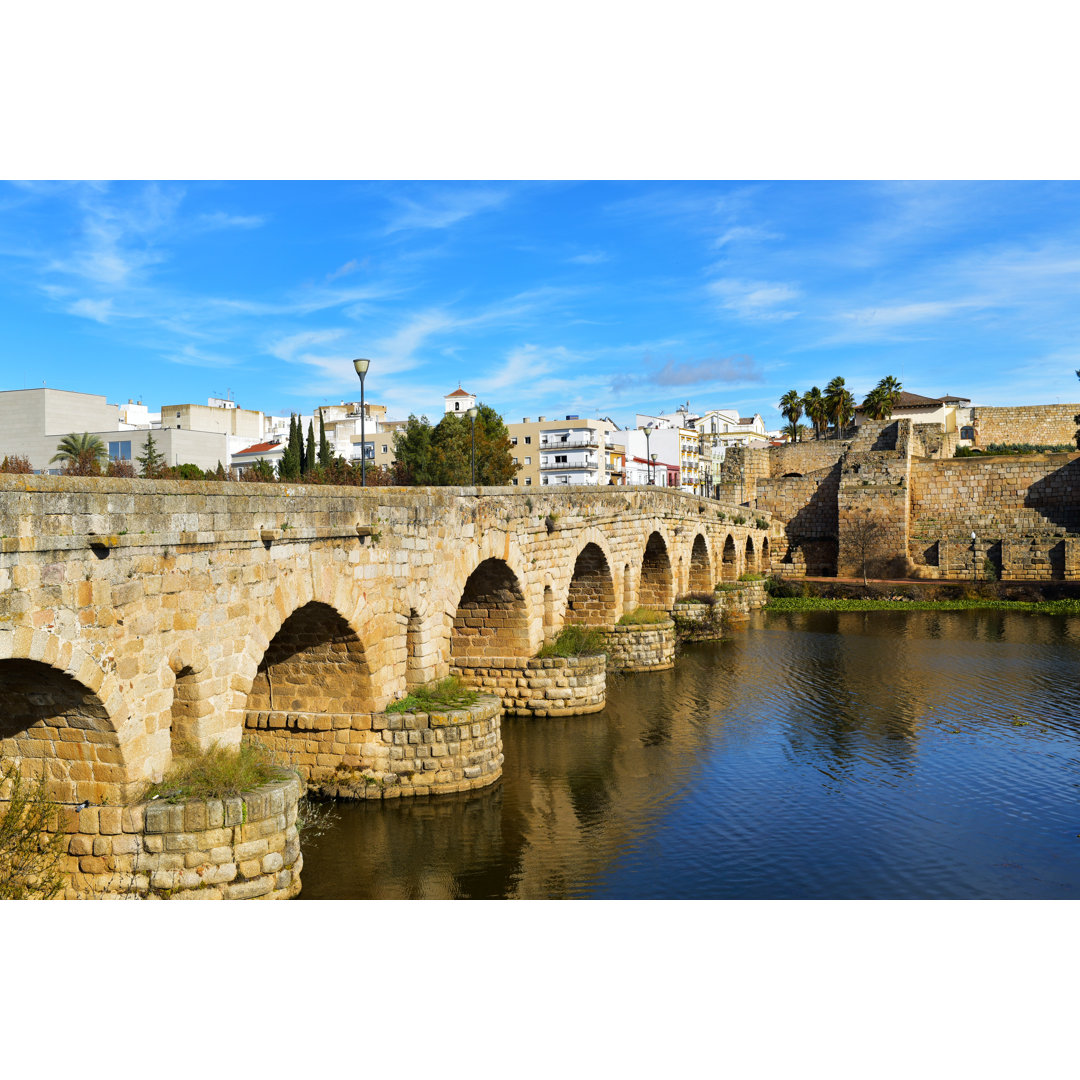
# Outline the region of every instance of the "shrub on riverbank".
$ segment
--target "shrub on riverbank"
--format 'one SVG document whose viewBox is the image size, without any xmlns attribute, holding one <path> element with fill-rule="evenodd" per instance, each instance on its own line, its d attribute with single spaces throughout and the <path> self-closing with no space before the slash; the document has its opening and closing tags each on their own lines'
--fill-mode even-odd
<svg viewBox="0 0 1080 1080">
<path fill-rule="evenodd" d="M 554 639 L 545 643 L 537 654 L 537 658 L 592 656 L 605 652 L 605 641 L 601 631 L 578 624 L 566 624 Z"/>
<path fill-rule="evenodd" d="M 625 626 L 630 625 L 649 625 L 669 621 L 669 615 L 665 612 L 639 606 L 635 611 L 626 613 L 619 619 L 617 625 Z"/>
<path fill-rule="evenodd" d="M 63 886 L 63 876 L 58 868 L 68 839 L 65 834 L 54 831 L 59 807 L 47 796 L 44 777 L 31 781 L 23 777 L 16 761 L 0 769 L 0 790 L 6 801 L 0 816 L 0 900 L 19 899 L 50 899 L 57 896 Z"/>
<path fill-rule="evenodd" d="M 442 711 L 467 708 L 477 701 L 478 692 L 466 688 L 460 678 L 452 676 L 443 680 L 431 683 L 415 688 L 405 697 L 385 708 L 387 713 L 404 713 Z"/>
</svg>

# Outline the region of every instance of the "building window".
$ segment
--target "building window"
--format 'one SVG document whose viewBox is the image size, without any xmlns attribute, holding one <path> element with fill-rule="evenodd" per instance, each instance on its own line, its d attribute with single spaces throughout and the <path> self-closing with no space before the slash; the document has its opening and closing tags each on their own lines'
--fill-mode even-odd
<svg viewBox="0 0 1080 1080">
<path fill-rule="evenodd" d="M 382 448 L 382 453 L 387 455 L 388 451 L 388 445 L 383 443 Z"/>
<path fill-rule="evenodd" d="M 511 440 L 511 445 L 513 446 L 517 446 L 518 442 L 518 437 L 512 435 Z"/>
<path fill-rule="evenodd" d="M 460 402 L 455 402 L 455 411 L 460 411 Z"/>
<path fill-rule="evenodd" d="M 108 445 L 109 459 L 115 461 L 131 461 L 131 445 L 130 441 L 110 441 Z"/>
<path fill-rule="evenodd" d="M 525 436 L 524 439 L 525 444 L 527 445 L 531 444 L 531 436 Z"/>
<path fill-rule="evenodd" d="M 511 481 L 511 485 L 514 486 L 518 486 L 518 481 L 516 478 L 512 478 Z"/>
<path fill-rule="evenodd" d="M 556 454 L 554 457 L 555 464 L 564 464 L 564 465 L 568 463 L 568 456 L 564 454 L 560 455 Z"/>
<path fill-rule="evenodd" d="M 176 414 L 176 418 L 178 419 L 181 417 L 181 413 L 178 411 Z"/>
<path fill-rule="evenodd" d="M 549 480 L 547 476 L 546 476 L 542 478 L 542 483 L 543 485 L 547 485 L 549 484 Z"/>
<path fill-rule="evenodd" d="M 530 477 L 526 477 L 525 480 L 525 486 L 531 486 L 532 484 L 532 478 Z M 545 482 L 546 484 L 546 479 Z"/>
<path fill-rule="evenodd" d="M 524 459 L 524 464 L 527 465 L 531 465 L 532 461 L 531 456 L 526 456 Z"/>
<path fill-rule="evenodd" d="M 517 457 L 513 457 L 512 462 L 515 466 L 519 463 Z"/>
</svg>

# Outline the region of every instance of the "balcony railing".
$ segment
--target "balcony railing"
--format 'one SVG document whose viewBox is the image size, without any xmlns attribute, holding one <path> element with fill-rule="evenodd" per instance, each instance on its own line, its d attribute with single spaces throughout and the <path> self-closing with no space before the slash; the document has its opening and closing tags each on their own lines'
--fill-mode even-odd
<svg viewBox="0 0 1080 1080">
<path fill-rule="evenodd" d="M 564 438 L 560 436 L 551 437 L 541 434 L 540 447 L 549 449 L 562 448 L 585 448 L 598 446 L 600 442 L 599 432 L 591 434 L 577 434 Z"/>
<path fill-rule="evenodd" d="M 577 469 L 596 469 L 598 463 L 596 458 L 587 458 L 573 459 L 563 462 L 556 463 L 553 458 L 540 457 L 540 470 L 565 471 Z"/>
</svg>

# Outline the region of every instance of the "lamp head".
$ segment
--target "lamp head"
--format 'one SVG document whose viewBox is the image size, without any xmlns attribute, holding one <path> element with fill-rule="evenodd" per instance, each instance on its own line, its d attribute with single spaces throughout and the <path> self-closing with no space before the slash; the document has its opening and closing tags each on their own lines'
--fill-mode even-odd
<svg viewBox="0 0 1080 1080">
<path fill-rule="evenodd" d="M 478 408 L 475 406 L 471 406 L 467 411 L 467 415 L 474 421 L 478 415 Z"/>
<path fill-rule="evenodd" d="M 354 367 L 358 376 L 363 379 L 369 368 L 371 362 L 370 359 L 362 358 L 358 358 L 353 361 Z"/>
</svg>

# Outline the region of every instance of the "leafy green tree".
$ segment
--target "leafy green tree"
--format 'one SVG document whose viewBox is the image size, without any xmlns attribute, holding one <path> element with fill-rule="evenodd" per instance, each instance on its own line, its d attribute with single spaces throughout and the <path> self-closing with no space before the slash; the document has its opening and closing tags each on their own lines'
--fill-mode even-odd
<svg viewBox="0 0 1080 1080">
<path fill-rule="evenodd" d="M 219 460 L 213 474 L 213 479 L 219 481 L 223 481 L 227 479 L 227 476 L 224 468 L 220 460 Z"/>
<path fill-rule="evenodd" d="M 793 442 L 797 441 L 799 429 L 798 421 L 803 414 L 804 406 L 802 398 L 797 390 L 792 389 L 782 396 L 779 403 L 780 412 L 789 422 L 788 430 Z"/>
<path fill-rule="evenodd" d="M 141 470 L 140 475 L 144 478 L 157 478 L 161 476 L 165 463 L 164 455 L 158 449 L 152 431 L 147 433 L 143 453 L 137 457 Z"/>
<path fill-rule="evenodd" d="M 171 471 L 173 479 L 194 480 L 201 480 L 205 478 L 203 471 L 200 467 L 192 463 L 184 463 L 174 467 Z"/>
<path fill-rule="evenodd" d="M 80 435 L 73 434 L 65 435 L 58 445 L 56 454 L 50 459 L 50 463 L 62 462 L 64 475 L 100 475 L 108 460 L 107 450 L 100 437 L 85 432 Z"/>
<path fill-rule="evenodd" d="M 426 415 L 419 418 L 410 413 L 405 429 L 394 432 L 395 459 L 401 471 L 401 478 L 406 485 L 424 486 L 434 484 L 431 456 L 432 428 Z"/>
<path fill-rule="evenodd" d="M 316 464 L 316 451 L 313 424 L 313 421 L 309 421 L 303 474 L 306 476 Z"/>
<path fill-rule="evenodd" d="M 273 483 L 276 478 L 274 468 L 271 464 L 263 459 L 259 459 L 242 470 L 240 476 L 240 480 L 245 482 L 268 483 Z"/>
</svg>

